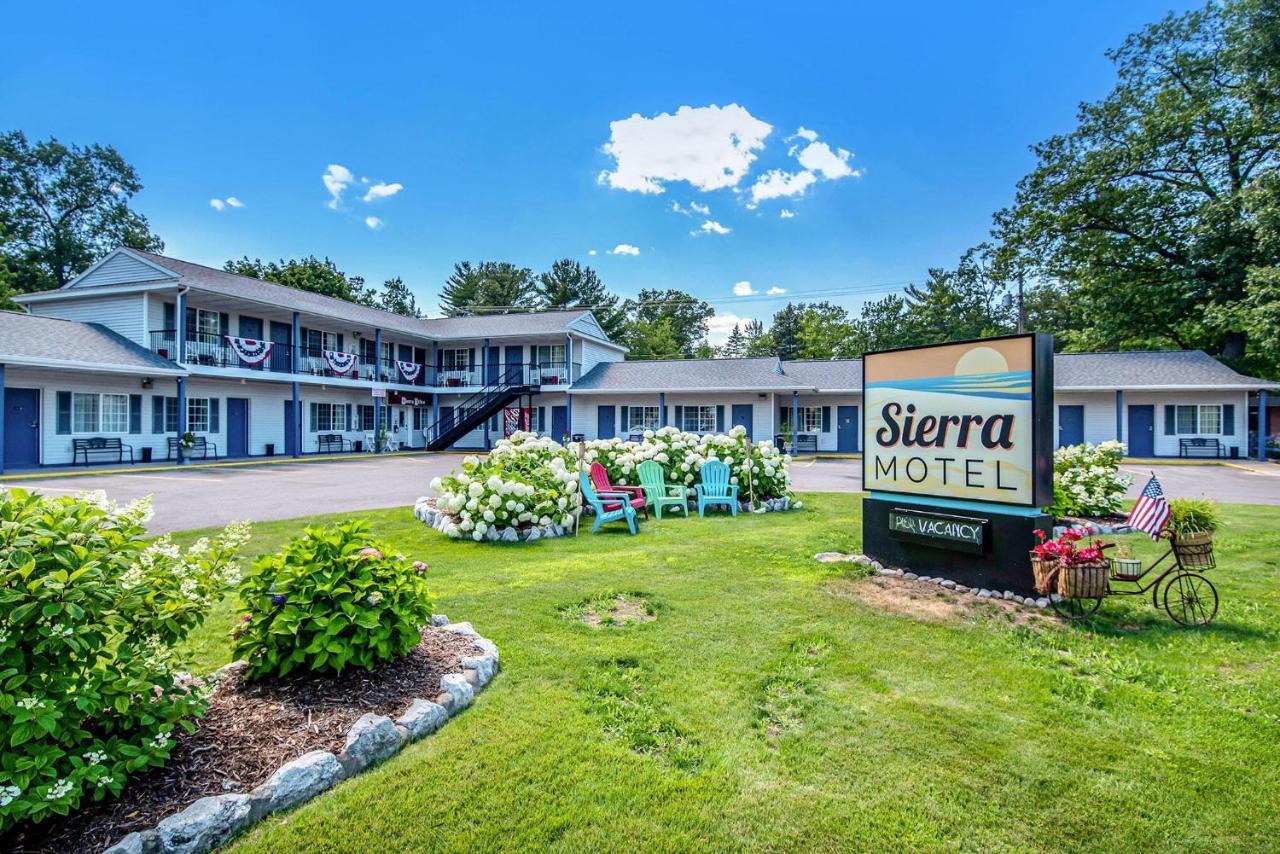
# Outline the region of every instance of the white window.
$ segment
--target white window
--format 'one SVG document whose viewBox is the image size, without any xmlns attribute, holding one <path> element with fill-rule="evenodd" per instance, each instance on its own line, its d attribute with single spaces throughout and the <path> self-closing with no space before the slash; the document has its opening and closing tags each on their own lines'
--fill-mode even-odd
<svg viewBox="0 0 1280 854">
<path fill-rule="evenodd" d="M 799 408 L 800 432 L 820 432 L 822 425 L 822 414 L 821 407 L 803 406 Z"/>
<path fill-rule="evenodd" d="M 101 399 L 101 422 L 100 431 L 106 433 L 127 433 L 129 429 L 129 396 L 125 394 L 102 394 Z"/>
<path fill-rule="evenodd" d="M 626 432 L 641 432 L 645 430 L 655 430 L 659 428 L 660 417 L 659 406 L 634 406 L 627 407 Z"/>
<path fill-rule="evenodd" d="M 73 432 L 80 433 L 95 433 L 99 431 L 100 398 L 98 394 L 82 393 L 74 393 L 72 399 L 72 414 Z"/>
<path fill-rule="evenodd" d="M 201 339 L 206 341 L 212 338 L 217 338 L 220 334 L 220 317 L 218 312 L 204 309 L 196 309 L 197 332 Z"/>
<path fill-rule="evenodd" d="M 312 329 L 307 330 L 307 349 L 313 354 L 318 355 L 319 351 L 324 350 L 337 351 L 339 347 L 338 337 L 337 333 Z"/>
<path fill-rule="evenodd" d="M 1175 433 L 1179 435 L 1200 434 L 1222 434 L 1222 405 L 1176 405 L 1175 410 Z"/>
<path fill-rule="evenodd" d="M 175 397 L 165 397 L 165 432 L 177 432 L 178 428 L 178 399 Z"/>
<path fill-rule="evenodd" d="M 331 403 L 318 403 L 316 411 L 316 422 L 315 429 L 320 432 L 339 431 L 347 431 L 347 409 L 345 404 Z"/>
<path fill-rule="evenodd" d="M 537 357 L 537 364 L 542 368 L 562 367 L 565 363 L 565 345 L 540 345 L 536 347 Z"/>
<path fill-rule="evenodd" d="M 208 398 L 188 398 L 187 431 L 192 433 L 209 432 L 210 426 L 210 407 Z"/>
<path fill-rule="evenodd" d="M 684 406 L 682 412 L 683 423 L 681 428 L 687 432 L 704 433 L 715 432 L 715 406 Z"/>
<path fill-rule="evenodd" d="M 442 370 L 447 371 L 465 371 L 469 370 L 470 360 L 470 349 L 446 349 L 441 351 L 441 360 Z"/>
</svg>

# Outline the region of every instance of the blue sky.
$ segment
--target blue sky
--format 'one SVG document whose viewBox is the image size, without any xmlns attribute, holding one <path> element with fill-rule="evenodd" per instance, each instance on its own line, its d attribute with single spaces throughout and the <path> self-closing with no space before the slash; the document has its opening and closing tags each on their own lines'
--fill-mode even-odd
<svg viewBox="0 0 1280 854">
<path fill-rule="evenodd" d="M 1106 94 L 1114 75 L 1102 52 L 1145 23 L 1194 5 L 1171 0 L 1043 3 L 833 3 L 828 5 L 647 3 L 612 10 L 608 4 L 415 4 L 391 11 L 378 4 L 17 4 L 0 33 L 0 129 L 20 128 L 32 137 L 113 144 L 139 171 L 146 188 L 134 201 L 175 256 L 218 266 L 229 257 L 323 255 L 372 282 L 401 274 L 433 314 L 439 287 L 457 260 L 503 259 L 539 269 L 566 255 L 594 265 L 611 288 L 627 296 L 644 287 L 679 287 L 711 301 L 721 316 L 768 318 L 788 297 L 839 289 L 834 301 L 850 306 L 923 278 L 929 266 L 949 265 L 988 233 L 991 213 L 1010 201 L 1016 180 L 1032 166 L 1029 144 L 1072 126 L 1076 103 Z M 622 245 L 639 254 L 609 254 Z"/>
</svg>

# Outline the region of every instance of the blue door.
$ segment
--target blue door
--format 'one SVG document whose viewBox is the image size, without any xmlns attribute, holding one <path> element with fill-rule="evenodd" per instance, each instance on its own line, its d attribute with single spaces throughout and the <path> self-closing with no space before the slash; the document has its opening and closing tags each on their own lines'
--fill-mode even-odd
<svg viewBox="0 0 1280 854">
<path fill-rule="evenodd" d="M 485 379 L 486 384 L 496 382 L 500 374 L 500 358 L 501 348 L 491 345 L 488 350 L 487 371 L 487 375 Z"/>
<path fill-rule="evenodd" d="M 263 319 L 240 315 L 238 323 L 238 335 L 242 338 L 257 340 L 263 340 Z M 269 359 L 254 365 L 247 365 L 241 364 L 237 366 L 253 370 L 265 370 L 267 366 Z"/>
<path fill-rule="evenodd" d="M 731 414 L 731 427 L 741 426 L 745 428 L 747 437 L 752 438 L 753 404 L 733 404 Z"/>
<path fill-rule="evenodd" d="M 270 364 L 270 370 L 277 372 L 291 372 L 292 364 L 292 350 L 291 346 L 292 330 L 291 324 L 272 321 L 270 325 L 270 340 L 275 344 L 268 360 Z"/>
<path fill-rule="evenodd" d="M 1058 446 L 1063 447 L 1082 444 L 1084 440 L 1084 405 L 1063 405 L 1058 407 Z"/>
<path fill-rule="evenodd" d="M 284 433 L 285 437 L 284 446 L 286 455 L 294 455 L 297 451 L 297 443 L 298 437 L 296 417 L 296 410 L 291 399 L 283 401 L 284 411 Z"/>
<path fill-rule="evenodd" d="M 241 398 L 227 398 L 226 402 L 227 432 L 227 457 L 244 457 L 249 455 L 248 436 L 249 429 L 248 420 L 248 400 Z"/>
<path fill-rule="evenodd" d="M 837 453 L 856 453 L 858 449 L 858 437 L 859 427 L 858 406 L 837 406 Z"/>
<path fill-rule="evenodd" d="M 597 439 L 611 439 L 615 437 L 615 425 L 616 407 L 612 405 L 603 405 L 597 407 L 598 416 Z"/>
<path fill-rule="evenodd" d="M 505 350 L 506 376 L 503 378 L 510 383 L 523 384 L 523 371 L 522 367 L 523 351 L 523 347 L 519 346 L 507 346 Z"/>
<path fill-rule="evenodd" d="M 3 462 L 5 468 L 36 466 L 39 462 L 39 389 L 9 388 L 5 389 Z"/>
<path fill-rule="evenodd" d="M 1154 457 L 1154 405 L 1128 405 L 1128 455 L 1135 457 Z"/>
<path fill-rule="evenodd" d="M 568 414 L 566 406 L 552 406 L 552 413 L 551 438 L 555 441 L 560 442 L 567 433 L 568 429 Z"/>
</svg>

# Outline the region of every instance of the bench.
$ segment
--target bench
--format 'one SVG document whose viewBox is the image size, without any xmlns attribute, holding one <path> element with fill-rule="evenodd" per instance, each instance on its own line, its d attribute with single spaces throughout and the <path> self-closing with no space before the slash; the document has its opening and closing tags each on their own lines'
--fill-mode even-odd
<svg viewBox="0 0 1280 854">
<path fill-rule="evenodd" d="M 73 466 L 79 458 L 83 457 L 85 465 L 89 464 L 91 454 L 99 455 L 114 456 L 117 463 L 123 463 L 124 453 L 128 453 L 130 463 L 134 462 L 134 450 L 132 446 L 124 444 L 119 437 L 93 437 L 85 439 L 73 439 Z"/>
<path fill-rule="evenodd" d="M 335 433 L 319 434 L 317 438 L 317 451 L 320 453 L 342 452 L 348 450 L 354 451 L 354 443 L 342 435 Z"/>
<path fill-rule="evenodd" d="M 813 434 L 801 434 L 796 436 L 794 449 L 792 453 L 797 455 L 806 453 L 813 454 L 817 454 L 818 437 Z"/>
<path fill-rule="evenodd" d="M 1208 438 L 1199 437 L 1195 438 L 1180 438 L 1179 443 L 1179 457 L 1210 457 L 1217 458 L 1226 456 L 1225 446 L 1216 438 Z"/>
<path fill-rule="evenodd" d="M 217 445 L 207 441 L 205 436 L 196 436 L 191 447 L 183 449 L 183 456 L 189 459 L 198 456 L 203 459 L 208 459 L 211 451 L 214 459 L 218 458 Z M 177 456 L 180 440 L 176 437 L 168 437 L 168 450 L 167 459 L 173 459 Z"/>
</svg>

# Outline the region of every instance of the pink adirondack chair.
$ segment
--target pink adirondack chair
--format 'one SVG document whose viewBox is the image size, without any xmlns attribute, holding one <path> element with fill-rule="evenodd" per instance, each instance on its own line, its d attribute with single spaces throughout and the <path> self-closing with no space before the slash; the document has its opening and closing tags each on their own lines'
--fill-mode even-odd
<svg viewBox="0 0 1280 854">
<path fill-rule="evenodd" d="M 600 493 L 626 493 L 632 496 L 628 503 L 636 510 L 644 513 L 644 517 L 648 519 L 647 500 L 641 486 L 615 486 L 610 483 L 606 470 L 599 462 L 593 462 L 589 469 L 589 477 L 594 488 Z M 615 502 L 605 503 L 605 510 L 612 511 L 620 509 L 620 504 Z"/>
</svg>

